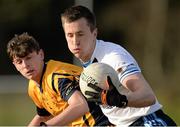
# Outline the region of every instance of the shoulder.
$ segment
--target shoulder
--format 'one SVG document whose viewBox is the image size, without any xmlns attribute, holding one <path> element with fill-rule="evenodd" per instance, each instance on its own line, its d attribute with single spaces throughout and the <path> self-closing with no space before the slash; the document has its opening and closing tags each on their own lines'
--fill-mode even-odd
<svg viewBox="0 0 180 127">
<path fill-rule="evenodd" d="M 81 72 L 83 68 L 69 63 L 59 61 L 51 60 L 47 63 L 47 71 L 50 71 L 51 73 L 56 72 L 71 72 L 75 74 L 76 73 L 80 73 Z"/>
<path fill-rule="evenodd" d="M 126 49 L 119 45 L 111 42 L 106 42 L 101 40 L 97 40 L 97 48 L 95 52 L 95 57 L 97 57 L 99 63 L 100 62 L 106 63 L 110 65 L 114 68 L 117 69 L 122 67 L 127 66 L 131 64 L 134 64 L 138 66 L 136 60 L 134 58 Z"/>
<path fill-rule="evenodd" d="M 127 57 L 131 57 L 130 53 L 124 48 L 120 45 L 110 42 L 106 42 L 102 40 L 97 40 L 97 45 L 95 51 L 97 56 L 98 56 L 109 59 L 118 60 L 116 59 L 121 58 L 125 56 Z"/>
<path fill-rule="evenodd" d="M 49 61 L 48 61 L 45 73 L 44 74 L 44 80 L 46 80 L 50 81 L 49 83 L 53 82 L 51 81 L 54 80 L 56 78 L 58 78 L 70 76 L 79 76 L 81 73 L 83 69 L 83 68 L 72 64 L 59 61 L 51 60 Z"/>
<path fill-rule="evenodd" d="M 112 47 L 116 48 L 121 47 L 120 45 L 109 41 L 99 40 L 97 40 L 97 44 L 98 46 L 107 47 Z"/>
<path fill-rule="evenodd" d="M 98 52 L 102 52 L 106 54 L 108 53 L 108 54 L 112 53 L 119 54 L 123 54 L 129 52 L 127 50 L 120 45 L 116 43 L 105 41 L 101 40 L 97 40 L 96 49 L 97 47 L 96 51 Z"/>
<path fill-rule="evenodd" d="M 49 86 L 52 89 L 56 92 L 60 91 L 59 90 L 60 85 L 64 85 L 64 83 L 68 84 L 68 82 L 73 81 L 79 78 L 80 75 L 83 69 L 84 68 L 75 65 L 59 61 L 50 60 L 47 65 L 46 71 L 44 75 L 43 82 L 46 82 Z"/>
</svg>

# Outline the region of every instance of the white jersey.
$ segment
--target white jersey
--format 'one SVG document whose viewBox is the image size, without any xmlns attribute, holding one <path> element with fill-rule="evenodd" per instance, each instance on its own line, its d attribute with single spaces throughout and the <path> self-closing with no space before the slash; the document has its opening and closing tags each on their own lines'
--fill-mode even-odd
<svg viewBox="0 0 180 127">
<path fill-rule="evenodd" d="M 141 72 L 141 71 L 137 63 L 133 57 L 122 47 L 119 45 L 109 42 L 105 42 L 101 40 L 97 40 L 95 49 L 91 58 L 91 62 L 87 62 L 90 63 L 92 63 L 94 59 L 101 63 L 105 63 L 111 66 L 116 70 L 119 68 L 121 68 L 124 70 L 118 75 L 119 77 L 121 83 L 125 77 L 129 75 Z M 118 126 L 128 126 L 138 119 L 138 118 L 142 116 L 147 115 L 156 111 L 160 109 L 162 106 L 156 101 L 157 102 L 153 105 L 147 107 L 139 108 L 125 107 L 127 108 L 121 108 L 109 106 L 102 106 L 101 104 L 101 108 L 103 112 L 108 118 L 111 123 Z M 86 65 L 88 64 L 86 63 L 85 63 Z"/>
</svg>

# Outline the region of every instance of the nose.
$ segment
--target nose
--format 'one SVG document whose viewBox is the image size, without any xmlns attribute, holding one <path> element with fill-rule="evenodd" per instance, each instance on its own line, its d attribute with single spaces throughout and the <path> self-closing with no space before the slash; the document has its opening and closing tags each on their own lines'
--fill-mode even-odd
<svg viewBox="0 0 180 127">
<path fill-rule="evenodd" d="M 73 43 L 75 46 L 79 46 L 80 44 L 80 40 L 77 35 L 74 35 L 73 39 Z"/>
<path fill-rule="evenodd" d="M 29 67 L 29 63 L 25 60 L 23 60 L 22 63 L 22 67 L 24 68 L 28 68 Z"/>
</svg>

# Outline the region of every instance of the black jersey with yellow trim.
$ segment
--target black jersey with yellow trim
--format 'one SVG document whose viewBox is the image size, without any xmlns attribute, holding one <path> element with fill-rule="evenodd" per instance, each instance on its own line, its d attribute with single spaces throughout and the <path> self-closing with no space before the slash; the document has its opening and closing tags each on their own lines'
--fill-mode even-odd
<svg viewBox="0 0 180 127">
<path fill-rule="evenodd" d="M 79 77 L 82 71 L 81 67 L 66 63 L 58 61 L 50 60 L 44 68 L 44 72 L 41 80 L 40 87 L 39 89 L 38 85 L 34 81 L 30 80 L 29 83 L 29 87 L 28 91 L 29 95 L 32 99 L 37 107 L 38 114 L 47 115 L 51 114 L 51 115 L 55 116 L 62 112 L 68 105 L 67 101 L 74 92 L 74 91 L 79 90 L 79 84 L 78 86 Z M 90 112 L 86 113 L 85 115 L 69 124 L 71 126 L 94 126 L 109 125 L 109 122 L 107 118 L 102 112 L 99 106 L 94 103 L 88 102 L 89 108 L 90 108 Z"/>
</svg>

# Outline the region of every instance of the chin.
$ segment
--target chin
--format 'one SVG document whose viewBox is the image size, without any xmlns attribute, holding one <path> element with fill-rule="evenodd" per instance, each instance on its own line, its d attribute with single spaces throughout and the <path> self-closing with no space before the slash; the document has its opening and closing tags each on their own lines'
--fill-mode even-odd
<svg viewBox="0 0 180 127">
<path fill-rule="evenodd" d="M 27 79 L 32 80 L 34 78 L 31 76 L 26 76 Z"/>
<path fill-rule="evenodd" d="M 81 58 L 80 54 L 74 54 L 76 58 L 81 59 Z"/>
<path fill-rule="evenodd" d="M 34 76 L 33 78 L 33 75 L 26 75 L 25 77 L 29 80 L 33 80 Z"/>
</svg>

